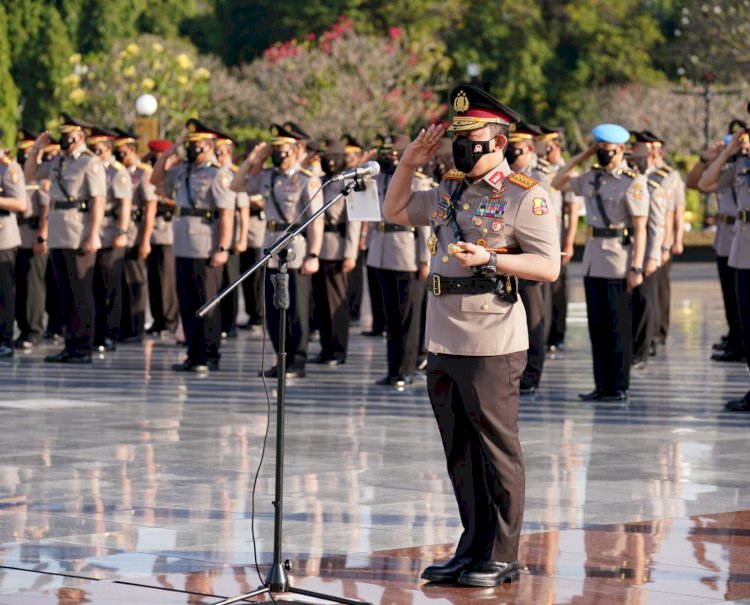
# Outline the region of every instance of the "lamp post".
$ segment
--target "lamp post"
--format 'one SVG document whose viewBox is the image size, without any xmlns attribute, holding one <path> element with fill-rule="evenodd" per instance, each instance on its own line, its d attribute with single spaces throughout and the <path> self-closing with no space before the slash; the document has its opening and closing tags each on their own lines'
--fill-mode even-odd
<svg viewBox="0 0 750 605">
<path fill-rule="evenodd" d="M 158 117 L 155 115 L 158 109 L 158 101 L 153 95 L 146 93 L 140 95 L 135 102 L 136 117 L 135 120 L 135 131 L 138 137 L 138 153 L 142 155 L 148 152 L 148 140 L 158 139 Z"/>
</svg>

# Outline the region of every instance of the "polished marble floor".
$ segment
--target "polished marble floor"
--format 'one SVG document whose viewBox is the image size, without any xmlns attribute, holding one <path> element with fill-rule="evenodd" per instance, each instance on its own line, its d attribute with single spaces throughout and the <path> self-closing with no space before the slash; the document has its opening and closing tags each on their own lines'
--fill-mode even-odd
<svg viewBox="0 0 750 605">
<path fill-rule="evenodd" d="M 747 366 L 708 362 L 710 346 L 724 330 L 719 289 L 712 265 L 686 264 L 674 266 L 673 324 L 667 348 L 634 377 L 630 405 L 582 404 L 575 395 L 591 388 L 589 349 L 580 276 L 574 278 L 567 350 L 548 361 L 538 400 L 522 404 L 521 427 L 527 470 L 527 499 L 519 581 L 489 590 L 426 585 L 418 576 L 424 565 L 449 557 L 460 529 L 423 380 L 401 392 L 373 385 L 385 372 L 385 340 L 362 337 L 354 325 L 349 361 L 341 368 L 309 366 L 307 379 L 290 382 L 287 397 L 283 554 L 291 561 L 294 586 L 381 605 L 453 604 L 694 605 L 750 602 L 750 415 L 723 413 L 722 402 L 748 390 Z M 252 530 L 252 488 L 276 388 L 257 377 L 264 356 L 261 336 L 245 333 L 223 345 L 222 370 L 205 378 L 175 374 L 169 368 L 183 353 L 170 339 L 123 346 L 86 368 L 41 364 L 52 345 L 39 348 L 0 365 L 0 605 L 211 604 L 223 597 L 247 592 L 259 585 L 255 556 L 263 574 L 272 557 L 275 429 L 273 419 L 255 497 L 255 547 Z M 270 343 L 265 349 L 265 367 L 274 363 Z"/>
</svg>

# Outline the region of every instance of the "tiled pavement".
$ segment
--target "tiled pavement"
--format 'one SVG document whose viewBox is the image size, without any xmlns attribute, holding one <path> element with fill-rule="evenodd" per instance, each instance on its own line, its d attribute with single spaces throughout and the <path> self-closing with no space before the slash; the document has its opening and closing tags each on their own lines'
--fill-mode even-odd
<svg viewBox="0 0 750 605">
<path fill-rule="evenodd" d="M 520 562 L 525 567 L 519 582 L 488 590 L 425 585 L 418 577 L 423 566 L 449 556 L 459 532 L 455 506 L 423 380 L 401 392 L 372 384 L 385 373 L 385 341 L 361 336 L 355 325 L 347 365 L 337 368 L 309 366 L 307 379 L 290 381 L 287 404 L 283 549 L 295 586 L 384 605 L 557 604 L 699 605 L 729 602 L 750 604 L 750 416 L 722 412 L 722 402 L 748 389 L 747 366 L 708 362 L 710 346 L 724 330 L 719 289 L 712 265 L 679 264 L 674 267 L 673 326 L 667 349 L 634 376 L 629 406 L 580 404 L 575 394 L 591 388 L 589 349 L 580 277 L 574 279 L 567 351 L 548 361 L 539 398 L 522 404 L 521 429 L 527 468 L 526 515 Z M 169 339 L 124 346 L 88 367 L 47 365 L 40 359 L 54 347 L 44 346 L 0 366 L 0 605 L 212 604 L 224 596 L 247 592 L 258 585 L 251 528 L 251 491 L 270 409 L 260 377 L 261 337 L 243 333 L 223 346 L 222 370 L 205 378 L 174 374 L 168 366 L 181 358 L 181 350 Z M 272 558 L 275 431 L 272 425 L 256 498 L 257 557 L 263 569 Z M 266 349 L 266 368 L 274 362 L 270 343 Z M 275 383 L 267 384 L 273 404 Z"/>
</svg>

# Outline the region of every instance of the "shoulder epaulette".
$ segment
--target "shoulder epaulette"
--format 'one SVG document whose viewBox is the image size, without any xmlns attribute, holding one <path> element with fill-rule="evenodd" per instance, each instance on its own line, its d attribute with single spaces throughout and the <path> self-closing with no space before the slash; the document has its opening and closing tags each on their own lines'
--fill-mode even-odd
<svg viewBox="0 0 750 605">
<path fill-rule="evenodd" d="M 508 177 L 508 181 L 525 189 L 530 189 L 539 184 L 540 182 L 524 174 L 513 172 Z"/>
<path fill-rule="evenodd" d="M 90 149 L 87 148 L 83 150 L 82 155 L 85 155 L 83 154 L 93 157 L 99 157 Z"/>
<path fill-rule="evenodd" d="M 674 169 L 674 168 L 666 164 L 665 164 L 660 168 L 665 171 L 666 171 L 667 174 L 671 173 Z"/>
<path fill-rule="evenodd" d="M 123 164 L 116 160 L 112 161 L 112 165 L 116 170 L 120 171 L 127 170 L 127 169 Z"/>
<path fill-rule="evenodd" d="M 428 178 L 427 175 L 422 172 L 418 170 L 417 170 L 414 175 L 415 177 L 419 179 L 423 179 Z"/>
<path fill-rule="evenodd" d="M 222 166 L 217 160 L 213 159 L 209 161 L 209 166 L 219 168 L 223 167 Z"/>
<path fill-rule="evenodd" d="M 454 168 L 448 171 L 442 175 L 442 179 L 447 180 L 455 180 L 460 181 L 464 180 L 464 173 Z"/>
<path fill-rule="evenodd" d="M 638 175 L 638 173 L 628 168 L 626 168 L 622 170 L 622 174 L 630 178 L 635 179 Z"/>
<path fill-rule="evenodd" d="M 551 172 L 549 164 L 546 165 L 539 163 L 533 168 L 536 170 L 545 174 L 550 174 Z"/>
<path fill-rule="evenodd" d="M 139 162 L 137 166 L 138 169 L 145 171 L 151 171 L 153 167 L 149 164 L 143 162 Z"/>
<path fill-rule="evenodd" d="M 551 167 L 551 163 L 547 160 L 544 158 L 537 158 L 538 164 L 538 166 Z"/>
<path fill-rule="evenodd" d="M 651 179 L 647 179 L 647 182 L 648 186 L 655 190 L 661 188 L 661 184 Z"/>
<path fill-rule="evenodd" d="M 0 162 L 4 164 L 9 165 L 12 161 L 8 156 L 4 155 L 0 156 Z"/>
<path fill-rule="evenodd" d="M 665 166 L 665 167 L 660 168 L 655 170 L 656 173 L 661 176 L 664 177 L 668 176 L 672 170 Z"/>
<path fill-rule="evenodd" d="M 234 164 L 231 164 L 230 166 L 230 170 L 235 173 L 238 172 L 239 168 L 240 167 Z"/>
<path fill-rule="evenodd" d="M 303 168 L 299 171 L 304 175 L 310 177 L 314 176 L 314 173 L 307 169 Z"/>
</svg>

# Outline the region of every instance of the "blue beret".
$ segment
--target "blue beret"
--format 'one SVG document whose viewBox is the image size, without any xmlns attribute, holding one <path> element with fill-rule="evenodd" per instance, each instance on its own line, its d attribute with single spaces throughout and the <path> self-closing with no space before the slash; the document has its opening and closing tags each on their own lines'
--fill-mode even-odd
<svg viewBox="0 0 750 605">
<path fill-rule="evenodd" d="M 618 124 L 600 124 L 595 127 L 592 132 L 595 142 L 601 142 L 615 144 L 622 144 L 627 143 L 630 139 L 630 132 Z"/>
<path fill-rule="evenodd" d="M 732 134 L 727 134 L 722 140 L 724 146 L 727 146 L 731 140 L 733 136 Z"/>
</svg>

